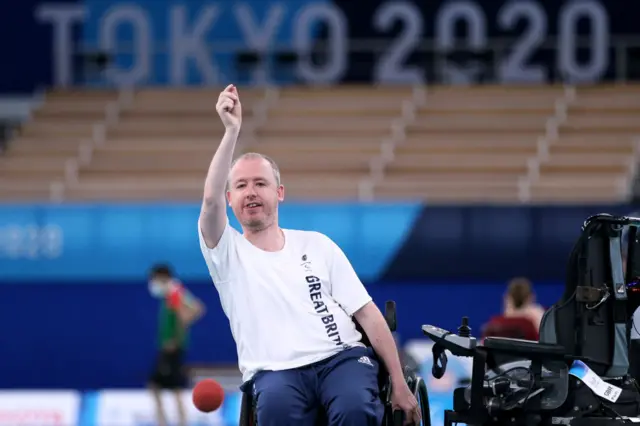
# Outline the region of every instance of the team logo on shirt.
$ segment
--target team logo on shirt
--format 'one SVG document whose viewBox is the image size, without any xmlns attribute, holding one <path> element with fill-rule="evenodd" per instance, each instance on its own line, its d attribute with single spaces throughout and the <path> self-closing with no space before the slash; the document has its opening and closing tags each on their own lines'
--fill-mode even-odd
<svg viewBox="0 0 640 426">
<path fill-rule="evenodd" d="M 363 356 L 358 359 L 358 362 L 363 364 L 368 365 L 373 367 L 373 364 L 369 357 L 365 356 Z"/>
<path fill-rule="evenodd" d="M 314 275 L 312 264 L 305 253 L 302 257 L 302 266 L 306 274 L 305 279 L 308 287 L 310 299 L 314 307 L 315 312 L 319 314 L 328 337 L 338 346 L 344 345 L 333 315 L 329 311 L 327 306 L 323 300 L 322 287 L 322 282 L 318 277 Z"/>
</svg>

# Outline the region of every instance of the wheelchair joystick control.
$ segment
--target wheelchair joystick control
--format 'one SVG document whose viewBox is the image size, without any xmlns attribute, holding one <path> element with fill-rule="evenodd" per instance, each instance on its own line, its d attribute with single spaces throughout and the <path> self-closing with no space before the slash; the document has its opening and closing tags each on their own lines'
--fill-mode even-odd
<svg viewBox="0 0 640 426">
<path fill-rule="evenodd" d="M 458 335 L 461 337 L 467 337 L 465 338 L 471 337 L 471 329 L 469 326 L 469 318 L 465 316 L 463 317 L 462 318 L 462 322 L 460 326 L 458 328 Z"/>
</svg>

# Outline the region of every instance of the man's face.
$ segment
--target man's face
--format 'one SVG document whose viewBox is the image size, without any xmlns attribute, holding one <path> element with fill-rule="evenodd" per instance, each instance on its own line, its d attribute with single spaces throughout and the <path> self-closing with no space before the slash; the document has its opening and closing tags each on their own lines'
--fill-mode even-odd
<svg viewBox="0 0 640 426">
<path fill-rule="evenodd" d="M 171 285 L 171 277 L 165 274 L 155 274 L 150 276 L 148 286 L 149 284 L 149 290 L 153 296 L 159 297 L 163 297 L 169 290 Z"/>
<path fill-rule="evenodd" d="M 227 193 L 227 197 L 235 216 L 245 228 L 256 231 L 264 229 L 276 222 L 278 205 L 284 198 L 284 188 L 276 182 L 273 170 L 269 162 L 262 158 L 245 158 L 238 161 L 230 172 L 229 181 L 229 189 Z"/>
</svg>

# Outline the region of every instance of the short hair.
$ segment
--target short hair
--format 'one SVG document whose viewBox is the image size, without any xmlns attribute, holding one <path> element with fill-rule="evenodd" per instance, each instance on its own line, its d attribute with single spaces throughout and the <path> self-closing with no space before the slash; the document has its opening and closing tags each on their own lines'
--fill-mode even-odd
<svg viewBox="0 0 640 426">
<path fill-rule="evenodd" d="M 249 152 L 243 154 L 237 158 L 232 162 L 230 170 L 235 166 L 237 162 L 243 159 L 261 159 L 266 160 L 269 164 L 271 166 L 275 181 L 277 186 L 280 186 L 281 182 L 280 171 L 278 166 L 276 162 L 270 157 L 266 155 L 254 152 Z M 227 190 L 230 186 L 229 178 L 227 179 Z"/>
<path fill-rule="evenodd" d="M 150 271 L 150 276 L 151 276 L 163 275 L 171 278 L 173 277 L 173 273 L 171 268 L 168 264 L 160 263 L 158 264 L 153 265 Z"/>
<path fill-rule="evenodd" d="M 531 283 L 527 278 L 522 277 L 518 277 L 513 279 L 509 282 L 508 289 L 508 294 L 512 301 L 515 308 L 517 309 L 523 307 L 527 301 L 533 294 Z"/>
</svg>

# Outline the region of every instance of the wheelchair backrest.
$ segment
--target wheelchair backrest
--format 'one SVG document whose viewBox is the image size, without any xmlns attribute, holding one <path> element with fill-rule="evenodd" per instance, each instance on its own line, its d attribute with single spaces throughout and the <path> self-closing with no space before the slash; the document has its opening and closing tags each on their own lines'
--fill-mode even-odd
<svg viewBox="0 0 640 426">
<path fill-rule="evenodd" d="M 628 319 L 626 287 L 623 268 L 621 245 L 621 237 L 624 223 L 628 222 L 628 218 L 614 218 L 609 215 L 596 215 L 587 220 L 569 258 L 564 294 L 558 303 L 548 310 L 543 317 L 540 329 L 540 342 L 563 345 L 568 354 L 584 358 L 585 361 L 596 374 L 608 377 L 627 375 L 629 368 L 627 326 Z"/>
</svg>

